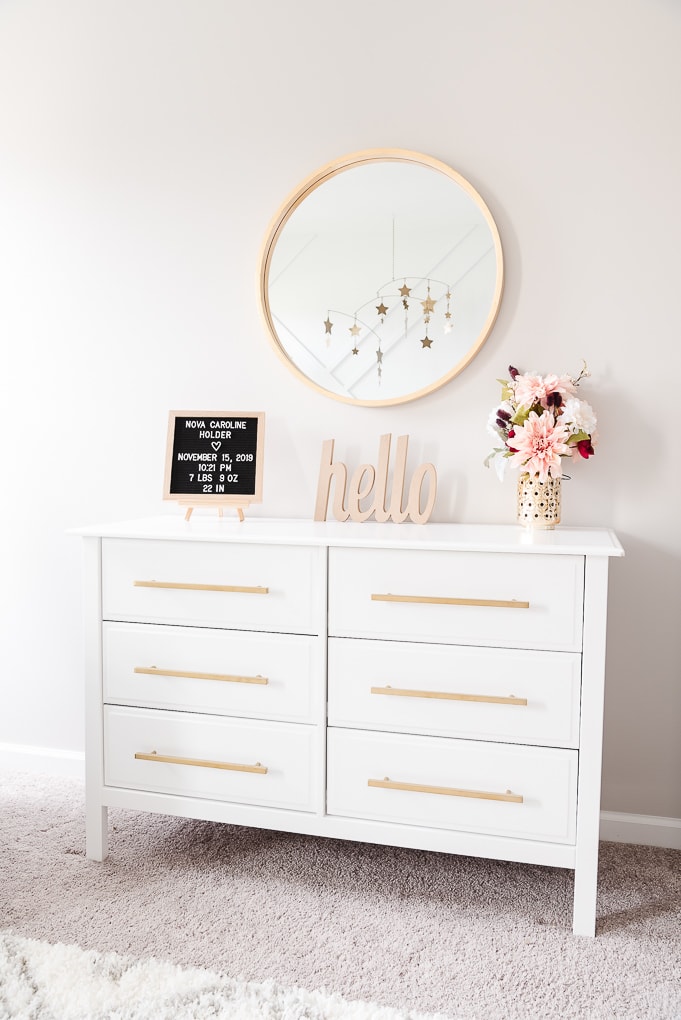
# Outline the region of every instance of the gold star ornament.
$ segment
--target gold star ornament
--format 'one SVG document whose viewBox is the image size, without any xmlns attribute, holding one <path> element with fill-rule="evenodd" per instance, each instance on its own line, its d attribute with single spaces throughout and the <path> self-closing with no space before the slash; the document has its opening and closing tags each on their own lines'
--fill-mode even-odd
<svg viewBox="0 0 681 1020">
<path fill-rule="evenodd" d="M 431 348 L 432 344 L 432 340 L 426 335 L 422 340 L 421 342 L 422 344 L 422 348 Z"/>
<path fill-rule="evenodd" d="M 331 334 L 333 324 L 330 320 L 328 316 L 327 317 L 327 321 L 326 319 L 324 323 L 325 329 L 325 334 Z"/>
<path fill-rule="evenodd" d="M 383 316 L 388 312 L 388 308 L 382 301 L 376 308 L 379 315 Z"/>
</svg>

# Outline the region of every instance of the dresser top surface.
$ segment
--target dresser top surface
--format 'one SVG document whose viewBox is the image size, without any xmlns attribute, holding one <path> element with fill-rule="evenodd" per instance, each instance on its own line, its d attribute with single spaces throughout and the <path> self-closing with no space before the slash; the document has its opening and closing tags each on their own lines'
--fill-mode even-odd
<svg viewBox="0 0 681 1020">
<path fill-rule="evenodd" d="M 232 516 L 193 516 L 188 522 L 180 515 L 165 516 L 104 524 L 72 529 L 70 533 L 89 538 L 118 538 L 152 540 L 213 542 L 334 547 L 394 548 L 442 551 L 498 552 L 559 555 L 621 556 L 625 554 L 615 534 L 606 528 L 569 528 L 560 526 L 554 531 L 529 530 L 517 525 L 430 523 L 424 525 L 365 522 L 361 523 L 319 522 L 291 519 L 246 518 L 242 523 Z"/>
</svg>

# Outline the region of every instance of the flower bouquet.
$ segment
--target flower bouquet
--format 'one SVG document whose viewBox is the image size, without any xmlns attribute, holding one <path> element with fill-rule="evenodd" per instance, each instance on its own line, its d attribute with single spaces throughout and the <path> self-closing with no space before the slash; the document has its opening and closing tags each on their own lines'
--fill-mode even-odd
<svg viewBox="0 0 681 1020">
<path fill-rule="evenodd" d="M 497 443 L 484 462 L 488 466 L 493 463 L 499 478 L 503 479 L 507 465 L 522 469 L 521 484 L 533 489 L 534 503 L 530 515 L 535 521 L 528 520 L 527 512 L 521 512 L 519 488 L 519 518 L 529 523 L 538 523 L 540 519 L 546 521 L 540 526 L 551 526 L 559 521 L 560 480 L 564 475 L 563 460 L 578 461 L 592 456 L 597 438 L 597 420 L 591 405 L 577 397 L 578 385 L 589 373 L 585 364 L 577 377 L 551 375 L 521 374 L 514 366 L 509 367 L 510 380 L 499 380 L 502 386 L 501 401 L 491 412 L 488 423 L 488 430 Z M 559 502 L 552 516 L 550 506 L 540 504 L 542 500 Z"/>
</svg>

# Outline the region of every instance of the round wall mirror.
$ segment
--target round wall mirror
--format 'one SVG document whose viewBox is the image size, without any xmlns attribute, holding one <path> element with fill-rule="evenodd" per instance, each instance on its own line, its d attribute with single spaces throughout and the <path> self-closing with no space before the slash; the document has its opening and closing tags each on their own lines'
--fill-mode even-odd
<svg viewBox="0 0 681 1020">
<path fill-rule="evenodd" d="M 347 156 L 315 172 L 289 197 L 273 221 L 264 246 L 261 271 L 261 298 L 265 318 L 277 352 L 297 375 L 329 396 L 349 403 L 371 406 L 397 404 L 421 397 L 448 382 L 467 366 L 487 338 L 498 313 L 503 287 L 503 257 L 498 231 L 486 204 L 472 186 L 452 168 L 427 156 L 403 150 L 372 150 Z"/>
</svg>

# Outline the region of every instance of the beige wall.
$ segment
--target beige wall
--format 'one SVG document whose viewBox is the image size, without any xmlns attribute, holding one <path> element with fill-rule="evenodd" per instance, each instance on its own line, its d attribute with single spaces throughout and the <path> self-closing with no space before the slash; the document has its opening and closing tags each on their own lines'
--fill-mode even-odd
<svg viewBox="0 0 681 1020">
<path fill-rule="evenodd" d="M 181 406 L 262 409 L 269 416 L 263 516 L 312 516 L 321 437 L 333 437 L 349 461 L 373 457 L 381 432 L 410 433 L 413 461 L 434 460 L 440 480 L 436 520 L 512 521 L 514 492 L 481 467 L 488 447 L 485 422 L 507 364 L 542 371 L 577 370 L 583 356 L 593 370 L 585 394 L 599 413 L 602 436 L 596 459 L 578 469 L 564 491 L 564 524 L 613 526 L 628 556 L 612 566 L 603 808 L 681 818 L 680 558 L 677 388 L 681 372 L 679 313 L 681 9 L 673 0 L 577 0 L 573 3 L 489 0 L 371 0 L 233 3 L 228 0 L 5 0 L 0 5 L 0 376 L 2 611 L 0 742 L 79 749 L 83 742 L 78 542 L 63 531 L 82 523 L 170 511 L 160 503 L 167 410 Z M 271 216 L 296 182 L 335 156 L 376 145 L 417 149 L 450 163 L 479 189 L 497 218 L 507 261 L 507 289 L 496 329 L 464 375 L 424 400 L 392 409 L 354 409 L 327 399 L 297 382 L 270 350 L 259 315 L 256 277 L 260 246 Z"/>
</svg>

